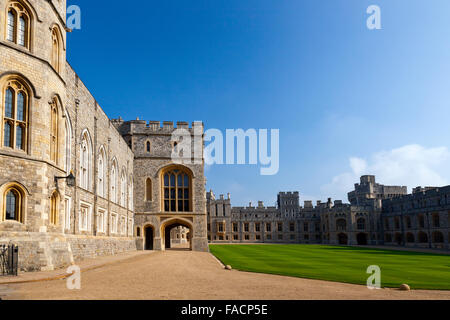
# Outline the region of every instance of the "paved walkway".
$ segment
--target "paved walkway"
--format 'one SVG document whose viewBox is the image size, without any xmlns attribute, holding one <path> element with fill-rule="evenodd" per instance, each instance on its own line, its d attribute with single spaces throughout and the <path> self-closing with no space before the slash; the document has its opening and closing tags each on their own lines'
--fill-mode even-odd
<svg viewBox="0 0 450 320">
<path fill-rule="evenodd" d="M 211 254 L 207 253 L 184 251 L 168 251 L 151 253 L 136 253 L 132 256 L 114 261 L 110 261 L 102 267 L 89 270 L 82 273 L 82 290 L 68 290 L 66 286 L 66 280 L 59 280 L 17 284 L 0 285 L 0 293 L 3 299 L 117 299 L 121 300 L 132 299 L 177 299 L 184 300 L 197 299 L 201 300 L 206 299 L 231 300 L 242 299 L 268 300 L 279 299 L 450 299 L 450 291 L 427 291 L 423 290 L 404 292 L 392 289 L 370 290 L 364 286 L 270 275 L 224 270 L 222 265 Z"/>
</svg>

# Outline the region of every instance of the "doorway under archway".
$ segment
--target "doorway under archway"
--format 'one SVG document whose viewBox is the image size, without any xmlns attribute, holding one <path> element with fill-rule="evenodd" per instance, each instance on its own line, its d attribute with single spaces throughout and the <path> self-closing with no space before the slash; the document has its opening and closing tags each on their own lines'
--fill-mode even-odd
<svg viewBox="0 0 450 320">
<path fill-rule="evenodd" d="M 145 250 L 153 250 L 154 234 L 154 230 L 152 226 L 146 226 L 144 230 L 145 242 Z"/>
<path fill-rule="evenodd" d="M 176 219 L 177 220 L 170 221 L 163 225 L 162 227 L 164 243 L 164 249 L 183 250 L 192 250 L 192 234 L 193 230 L 190 224 L 182 220 Z"/>
</svg>

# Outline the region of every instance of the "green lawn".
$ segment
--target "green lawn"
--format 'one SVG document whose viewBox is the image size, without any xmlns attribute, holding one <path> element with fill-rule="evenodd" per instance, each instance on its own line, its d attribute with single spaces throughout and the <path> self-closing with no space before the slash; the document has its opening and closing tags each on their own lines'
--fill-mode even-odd
<svg viewBox="0 0 450 320">
<path fill-rule="evenodd" d="M 425 253 L 339 246 L 307 245 L 210 245 L 210 251 L 226 265 L 230 265 L 237 270 L 325 280 L 358 284 L 366 284 L 367 279 L 370 275 L 366 273 L 367 267 L 371 265 L 378 265 L 381 269 L 381 287 L 397 287 L 403 283 L 409 284 L 412 289 L 441 289 L 450 290 L 450 255 L 444 255 Z"/>
</svg>

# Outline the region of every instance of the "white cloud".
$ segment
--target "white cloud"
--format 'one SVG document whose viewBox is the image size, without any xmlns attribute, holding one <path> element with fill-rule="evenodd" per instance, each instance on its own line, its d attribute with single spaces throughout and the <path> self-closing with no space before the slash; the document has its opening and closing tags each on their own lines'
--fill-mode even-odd
<svg viewBox="0 0 450 320">
<path fill-rule="evenodd" d="M 415 144 L 413 145 L 408 145 L 388 151 L 383 151 L 373 154 L 367 159 L 355 157 L 349 158 L 350 166 L 350 170 L 334 177 L 331 182 L 321 187 L 321 191 L 324 197 L 331 196 L 336 199 L 347 200 L 347 193 L 353 189 L 355 183 L 359 182 L 360 176 L 368 174 L 372 175 L 376 175 L 377 182 L 388 185 L 403 185 L 408 187 L 408 193 L 413 188 L 417 186 L 441 186 L 449 184 L 450 178 L 450 150 L 446 147 L 428 148 Z"/>
</svg>

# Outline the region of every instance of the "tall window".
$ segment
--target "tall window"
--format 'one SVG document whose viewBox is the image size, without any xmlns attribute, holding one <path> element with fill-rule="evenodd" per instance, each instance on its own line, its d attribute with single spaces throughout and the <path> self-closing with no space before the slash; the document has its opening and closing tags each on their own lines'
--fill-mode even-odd
<svg viewBox="0 0 450 320">
<path fill-rule="evenodd" d="M 131 175 L 129 179 L 128 196 L 128 206 L 129 210 L 134 210 L 133 197 L 133 187 L 134 189 L 133 182 L 133 178 Z"/>
<path fill-rule="evenodd" d="M 70 121 L 68 114 L 66 112 L 65 131 L 65 170 L 68 175 L 71 170 L 71 145 L 72 133 Z"/>
<path fill-rule="evenodd" d="M 29 49 L 30 45 L 30 28 L 31 16 L 27 9 L 21 4 L 17 1 L 11 1 L 9 5 L 6 24 L 6 39 L 9 41 Z"/>
<path fill-rule="evenodd" d="M 83 133 L 81 142 L 80 163 L 80 187 L 90 191 L 91 182 L 91 178 L 92 148 L 91 140 L 87 130 Z"/>
<path fill-rule="evenodd" d="M 150 178 L 147 178 L 146 181 L 146 198 L 145 196 L 146 201 L 152 201 L 152 182 Z"/>
<path fill-rule="evenodd" d="M 126 177 L 124 172 L 122 172 L 121 179 L 121 190 L 120 205 L 123 207 L 127 206 L 126 205 Z"/>
<path fill-rule="evenodd" d="M 10 9 L 8 13 L 7 28 L 7 40 L 13 42 L 14 42 L 15 38 L 15 33 L 16 17 L 16 13 L 14 10 Z"/>
<path fill-rule="evenodd" d="M 57 27 L 52 28 L 52 49 L 51 64 L 55 70 L 59 73 L 61 70 L 60 71 L 61 47 L 61 36 L 59 31 Z"/>
<path fill-rule="evenodd" d="M 111 189 L 110 200 L 113 202 L 117 202 L 117 166 L 116 161 L 114 158 L 111 169 L 111 173 L 110 177 L 111 181 L 110 180 Z"/>
<path fill-rule="evenodd" d="M 163 183 L 164 211 L 169 212 L 190 212 L 190 189 L 191 179 L 187 172 L 186 172 L 181 169 L 171 169 L 163 173 Z"/>
<path fill-rule="evenodd" d="M 4 125 L 3 140 L 3 145 L 6 147 L 25 151 L 27 137 L 28 121 L 28 104 L 29 98 L 28 91 L 19 81 L 13 80 L 8 83 L 4 92 L 4 112 L 3 121 Z"/>
<path fill-rule="evenodd" d="M 4 198 L 4 207 L 2 215 L 2 220 L 14 220 L 19 222 L 23 222 L 23 214 L 22 209 L 23 211 L 24 194 L 19 188 L 15 187 L 9 187 L 5 192 L 3 196 Z"/>
<path fill-rule="evenodd" d="M 59 198 L 57 192 L 54 192 L 51 197 L 50 202 L 51 206 L 50 207 L 50 224 L 57 225 L 58 221 L 58 198 Z"/>
<path fill-rule="evenodd" d="M 361 218 L 360 217 L 357 221 L 357 229 L 360 230 L 364 230 L 365 228 L 365 219 Z"/>
<path fill-rule="evenodd" d="M 345 231 L 346 229 L 346 220 L 344 219 L 338 219 L 336 222 L 336 226 L 338 231 Z"/>
<path fill-rule="evenodd" d="M 98 160 L 98 195 L 101 197 L 105 197 L 105 153 L 103 148 L 101 148 Z"/>
<path fill-rule="evenodd" d="M 51 105 L 51 115 L 50 136 L 50 160 L 56 163 L 58 162 L 58 128 L 59 124 L 58 117 L 58 103 L 56 98 L 54 98 Z"/>
<path fill-rule="evenodd" d="M 149 141 L 147 141 L 146 145 L 147 153 L 150 153 L 151 151 L 151 145 Z"/>
</svg>

